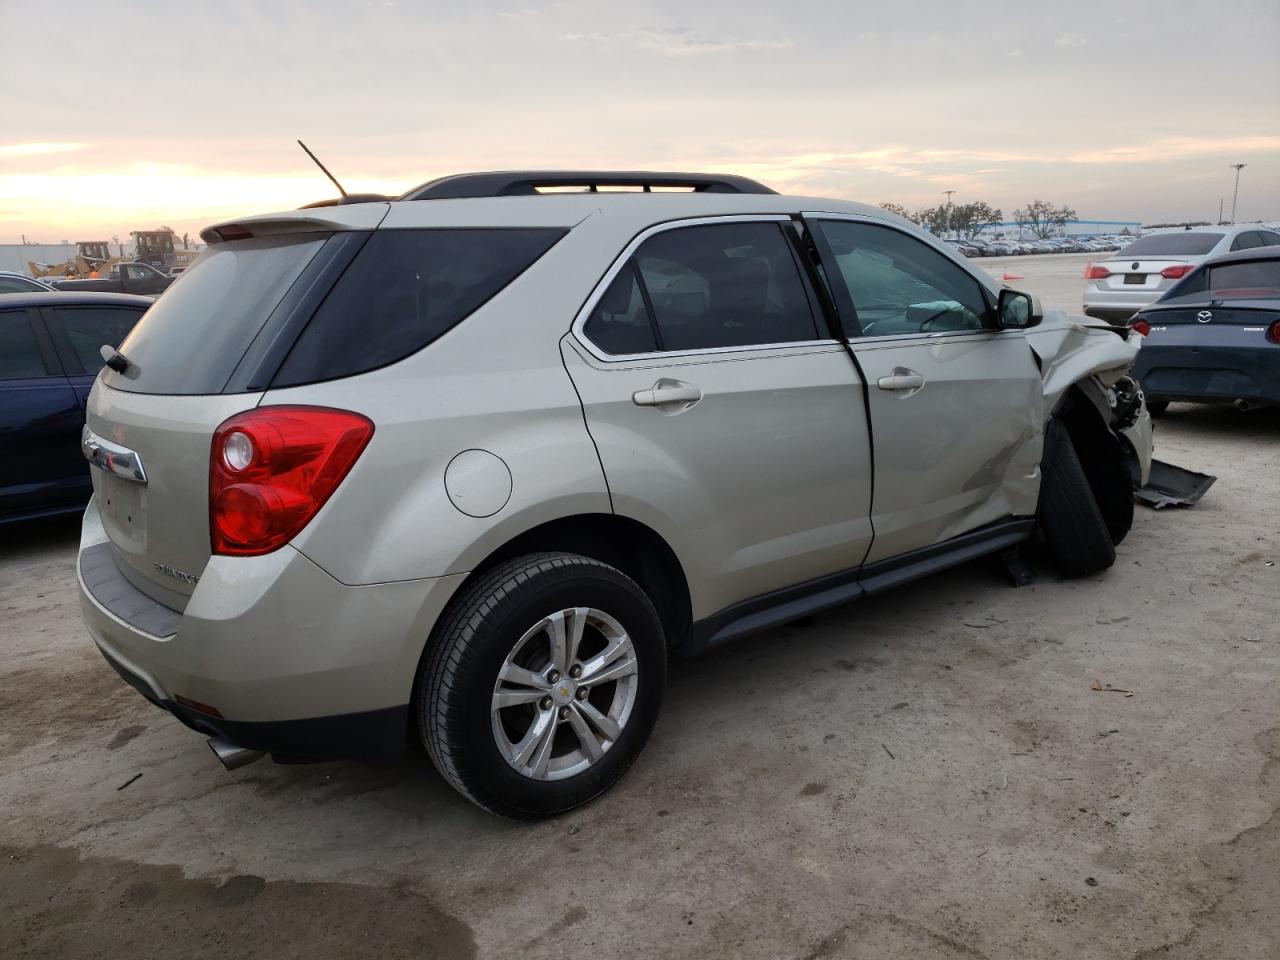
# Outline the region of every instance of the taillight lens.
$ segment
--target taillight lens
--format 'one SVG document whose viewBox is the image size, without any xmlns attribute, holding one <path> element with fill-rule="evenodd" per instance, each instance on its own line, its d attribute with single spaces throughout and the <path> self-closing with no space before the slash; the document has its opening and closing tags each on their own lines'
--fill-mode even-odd
<svg viewBox="0 0 1280 960">
<path fill-rule="evenodd" d="M 1112 275 L 1110 270 L 1102 266 L 1092 265 L 1087 268 L 1084 278 L 1092 280 L 1109 278 Z"/>
<path fill-rule="evenodd" d="M 1274 343 L 1280 344 L 1280 320 L 1276 320 L 1268 327 L 1266 335 L 1268 340 Z"/>
<path fill-rule="evenodd" d="M 359 414 L 326 408 L 303 406 L 265 406 L 227 419 L 213 434 L 210 463 L 210 534 L 213 554 L 246 556 L 270 553 L 286 543 L 306 526 L 349 472 L 375 432 L 373 423 Z"/>
<path fill-rule="evenodd" d="M 1194 265 L 1184 264 L 1164 268 L 1161 272 L 1161 276 L 1167 279 L 1178 279 L 1188 274 L 1194 269 Z"/>
<path fill-rule="evenodd" d="M 1144 337 L 1149 336 L 1151 329 L 1151 325 L 1146 319 L 1138 318 L 1130 321 L 1129 326 L 1130 328 Z"/>
</svg>

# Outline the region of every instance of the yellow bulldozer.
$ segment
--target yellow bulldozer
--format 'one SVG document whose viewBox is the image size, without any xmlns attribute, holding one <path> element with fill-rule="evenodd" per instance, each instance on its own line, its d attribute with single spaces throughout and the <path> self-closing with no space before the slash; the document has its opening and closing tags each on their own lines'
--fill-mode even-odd
<svg viewBox="0 0 1280 960">
<path fill-rule="evenodd" d="M 33 277 L 62 277 L 73 276 L 77 278 L 88 277 L 94 268 L 103 275 L 115 264 L 128 258 L 117 256 L 111 256 L 110 242 L 103 240 L 77 241 L 75 258 L 55 264 L 44 264 L 31 261 L 27 264 Z"/>
</svg>

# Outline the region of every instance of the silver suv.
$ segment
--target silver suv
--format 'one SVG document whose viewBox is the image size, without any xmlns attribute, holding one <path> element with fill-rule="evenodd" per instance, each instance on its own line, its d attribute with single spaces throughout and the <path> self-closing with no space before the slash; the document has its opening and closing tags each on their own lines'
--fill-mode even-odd
<svg viewBox="0 0 1280 960">
<path fill-rule="evenodd" d="M 556 814 L 606 791 L 636 758 L 657 719 L 668 653 L 694 653 L 970 559 L 1039 539 L 1067 576 L 1105 569 L 1132 519 L 1132 489 L 1150 468 L 1150 422 L 1128 370 L 1140 338 L 1041 312 L 1031 296 L 1001 288 L 952 249 L 876 206 L 783 196 L 735 176 L 568 173 L 470 174 L 429 183 L 394 201 L 366 200 L 249 218 L 205 230 L 208 249 L 146 314 L 92 387 L 83 439 L 96 493 L 85 515 L 78 568 L 84 617 L 103 656 L 141 694 L 206 736 L 229 768 L 256 758 L 396 757 L 419 735 L 443 776 L 474 803 L 512 818 Z"/>
</svg>

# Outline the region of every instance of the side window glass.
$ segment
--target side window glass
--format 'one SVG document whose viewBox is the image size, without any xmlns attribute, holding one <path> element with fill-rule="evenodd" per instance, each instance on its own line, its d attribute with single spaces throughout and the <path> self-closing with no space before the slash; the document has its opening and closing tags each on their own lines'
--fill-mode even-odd
<svg viewBox="0 0 1280 960">
<path fill-rule="evenodd" d="M 1233 242 L 1230 248 L 1232 252 L 1249 249 L 1259 246 L 1258 235 L 1255 231 L 1248 231 L 1238 235 Z"/>
<path fill-rule="evenodd" d="M 817 327 L 802 277 L 781 226 L 773 222 L 741 222 L 676 228 L 651 237 L 638 250 L 634 259 L 652 307 L 662 350 L 679 351 L 808 341 L 818 338 Z"/>
<path fill-rule="evenodd" d="M 1260 237 L 1262 246 L 1268 246 L 1280 244 L 1280 234 L 1269 231 L 1261 231 L 1257 234 Z"/>
<path fill-rule="evenodd" d="M 36 292 L 39 288 L 34 284 L 30 284 L 19 278 L 4 277 L 0 276 L 0 293 L 24 293 Z"/>
<path fill-rule="evenodd" d="M 658 349 L 654 336 L 653 327 L 638 284 L 633 263 L 628 263 L 610 285 L 584 325 L 584 333 L 598 347 L 606 353 L 620 355 L 652 352 Z"/>
<path fill-rule="evenodd" d="M 922 242 L 891 228 L 855 222 L 826 220 L 818 224 L 835 258 L 839 279 L 843 279 L 856 310 L 862 336 L 882 336 L 984 329 L 989 308 L 979 283 L 956 264 Z"/>
<path fill-rule="evenodd" d="M 32 326 L 25 311 L 0 311 L 0 381 L 51 376 L 43 360 Z"/>
<path fill-rule="evenodd" d="M 86 373 L 95 374 L 105 365 L 99 351 L 104 344 L 118 347 L 142 315 L 142 311 L 136 309 L 78 307 L 74 308 L 55 308 L 55 313 Z"/>
</svg>

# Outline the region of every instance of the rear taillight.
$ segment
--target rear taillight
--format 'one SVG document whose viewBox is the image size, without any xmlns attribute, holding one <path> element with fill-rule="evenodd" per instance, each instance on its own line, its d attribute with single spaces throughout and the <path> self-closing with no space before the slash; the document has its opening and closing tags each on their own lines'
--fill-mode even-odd
<svg viewBox="0 0 1280 960">
<path fill-rule="evenodd" d="M 1091 265 L 1086 270 L 1085 275 L 1085 279 L 1095 280 L 1108 278 L 1112 275 L 1110 270 L 1104 267 L 1095 265 Z"/>
<path fill-rule="evenodd" d="M 1274 343 L 1280 344 L 1280 320 L 1277 320 L 1268 327 L 1266 335 L 1268 340 Z"/>
<path fill-rule="evenodd" d="M 258 408 L 230 418 L 217 428 L 212 441 L 210 475 L 210 537 L 214 555 L 260 555 L 279 549 L 306 526 L 345 477 L 370 440 L 375 428 L 366 417 L 346 411 L 306 406 L 271 406 Z"/>
<path fill-rule="evenodd" d="M 1162 277 L 1168 279 L 1178 279 L 1188 274 L 1194 269 L 1194 265 L 1187 264 L 1165 267 L 1161 272 Z"/>
<path fill-rule="evenodd" d="M 1130 329 L 1145 337 L 1149 335 L 1152 327 L 1148 321 L 1142 318 L 1134 318 L 1128 325 Z"/>
</svg>

